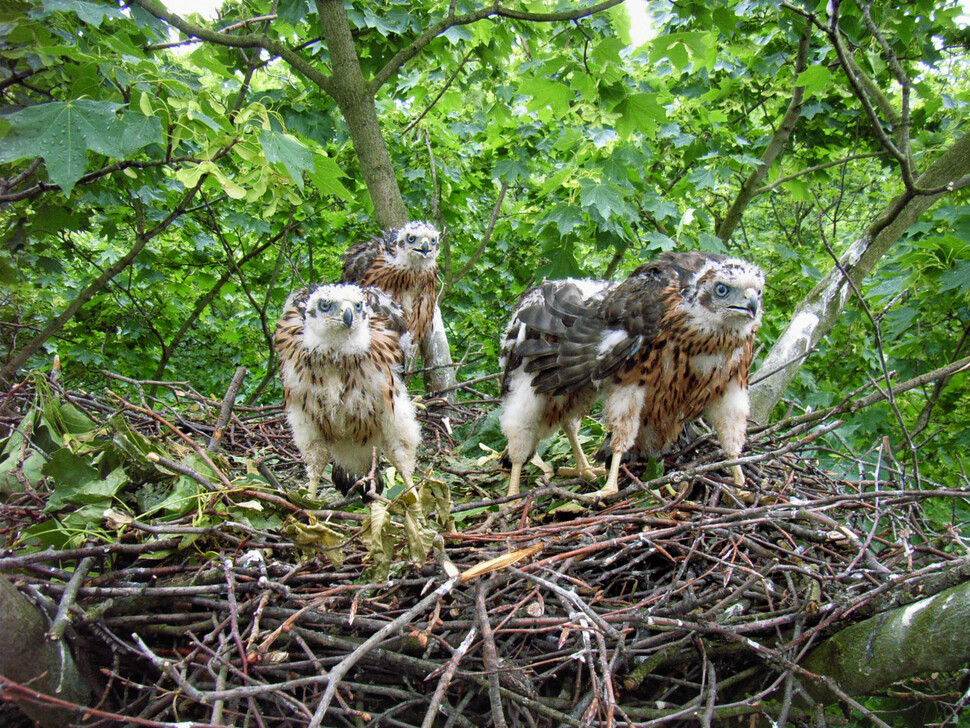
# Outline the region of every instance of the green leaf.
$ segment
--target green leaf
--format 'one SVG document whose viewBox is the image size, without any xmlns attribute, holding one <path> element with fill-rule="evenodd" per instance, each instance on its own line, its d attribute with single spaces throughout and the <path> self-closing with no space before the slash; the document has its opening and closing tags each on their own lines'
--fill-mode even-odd
<svg viewBox="0 0 970 728">
<path fill-rule="evenodd" d="M 218 61 L 213 51 L 209 46 L 202 44 L 187 57 L 198 66 L 213 72 L 216 76 L 224 78 L 234 78 L 233 70 Z"/>
<path fill-rule="evenodd" d="M 539 271 L 539 275 L 549 279 L 560 279 L 564 278 L 582 276 L 582 271 L 573 254 L 572 247 L 560 244 L 550 249 L 548 248 L 543 251 L 549 257 L 549 264 Z"/>
<path fill-rule="evenodd" d="M 813 66 L 800 73 L 795 80 L 796 86 L 804 86 L 806 96 L 814 95 L 828 84 L 831 77 L 831 72 L 824 66 Z"/>
<path fill-rule="evenodd" d="M 634 132 L 640 132 L 653 135 L 659 124 L 667 122 L 667 113 L 664 107 L 658 102 L 658 93 L 636 93 L 626 97 L 613 109 L 620 113 L 620 118 L 617 122 L 617 131 L 622 137 L 627 138 Z"/>
<path fill-rule="evenodd" d="M 303 186 L 303 172 L 314 170 L 314 154 L 304 145 L 291 135 L 270 130 L 262 130 L 259 135 L 260 142 L 267 160 L 270 164 L 281 163 L 302 192 Z"/>
<path fill-rule="evenodd" d="M 354 196 L 343 184 L 339 179 L 346 175 L 336 162 L 321 153 L 316 153 L 314 157 L 313 169 L 309 172 L 309 176 L 318 190 L 323 193 L 336 196 L 348 202 L 354 202 Z"/>
<path fill-rule="evenodd" d="M 706 34 L 699 32 L 686 32 L 682 33 L 675 33 L 659 36 L 651 42 L 650 60 L 655 63 L 666 57 L 676 69 L 681 70 L 690 62 L 692 57 L 696 60 L 704 58 L 708 52 L 708 44 Z"/>
<path fill-rule="evenodd" d="M 576 171 L 572 166 L 567 166 L 560 170 L 547 179 L 539 189 L 538 194 L 540 198 L 545 196 L 561 187 L 563 182 Z"/>
<path fill-rule="evenodd" d="M 73 500 L 75 496 L 85 488 L 87 484 L 97 479 L 99 473 L 87 460 L 78 456 L 66 447 L 55 451 L 41 471 L 52 480 L 53 491 L 44 509 L 50 511 L 61 509 L 67 502 L 78 502 Z"/>
<path fill-rule="evenodd" d="M 148 117 L 142 114 L 131 112 L 125 112 L 122 117 L 124 129 L 120 143 L 121 157 L 129 157 L 139 150 L 151 144 L 161 144 L 163 140 L 162 126 L 159 118 L 154 116 Z"/>
<path fill-rule="evenodd" d="M 52 511 L 58 510 L 70 504 L 84 505 L 89 504 L 101 504 L 103 508 L 107 507 L 119 491 L 131 481 L 122 467 L 117 467 L 103 479 L 97 478 L 82 482 L 57 481 L 55 488 L 49 499 L 45 510 Z M 100 518 L 91 525 L 95 525 L 100 522 Z"/>
<path fill-rule="evenodd" d="M 970 292 L 970 260 L 961 260 L 950 270 L 940 275 L 941 291 L 946 291 L 959 288 Z"/>
<path fill-rule="evenodd" d="M 503 159 L 496 162 L 493 167 L 493 172 L 496 177 L 502 181 L 507 182 L 511 185 L 518 183 L 524 183 L 528 181 L 531 175 L 531 171 L 528 162 L 517 159 Z"/>
<path fill-rule="evenodd" d="M 563 203 L 555 203 L 539 221 L 544 224 L 549 223 L 554 223 L 561 237 L 567 235 L 584 223 L 583 217 L 581 211 L 574 205 Z"/>
<path fill-rule="evenodd" d="M 112 19 L 122 19 L 124 16 L 119 8 L 104 4 L 99 4 L 82 0 L 44 0 L 44 11 L 48 13 L 56 11 L 71 12 L 75 13 L 82 22 L 98 27 L 106 16 Z"/>
<path fill-rule="evenodd" d="M 53 102 L 30 107 L 3 117 L 11 126 L 10 132 L 0 140 L 0 163 L 29 158 L 43 157 L 51 180 L 68 194 L 86 170 L 87 151 L 92 151 L 121 160 L 136 149 L 160 138 L 161 129 L 155 121 L 155 135 L 147 127 L 140 127 L 126 140 L 127 125 L 116 115 L 120 105 L 112 102 L 79 99 L 68 102 Z"/>
<path fill-rule="evenodd" d="M 195 108 L 189 108 L 186 113 L 187 117 L 191 120 L 196 121 L 200 121 L 212 130 L 218 132 L 227 130 L 218 122 L 203 112 Z"/>
<path fill-rule="evenodd" d="M 612 183 L 599 183 L 592 180 L 582 180 L 580 184 L 580 200 L 584 209 L 597 212 L 604 221 L 616 218 L 627 220 L 635 219 L 636 213 L 632 206 L 624 200 L 624 191 Z"/>
<path fill-rule="evenodd" d="M 558 119 L 564 116 L 570 112 L 570 103 L 574 97 L 574 92 L 568 87 L 561 83 L 542 78 L 532 78 L 523 82 L 519 88 L 519 93 L 532 98 L 525 106 L 531 111 L 537 111 L 547 107 L 551 109 Z"/>
</svg>

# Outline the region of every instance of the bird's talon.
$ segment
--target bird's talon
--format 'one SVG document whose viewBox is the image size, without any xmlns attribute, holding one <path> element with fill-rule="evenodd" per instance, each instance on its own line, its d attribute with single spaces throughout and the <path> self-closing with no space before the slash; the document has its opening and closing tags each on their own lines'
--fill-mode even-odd
<svg viewBox="0 0 970 728">
<path fill-rule="evenodd" d="M 606 469 L 593 467 L 586 469 L 575 467 L 562 467 L 556 470 L 556 476 L 560 478 L 581 478 L 587 481 L 594 482 L 599 480 L 608 473 Z"/>
</svg>

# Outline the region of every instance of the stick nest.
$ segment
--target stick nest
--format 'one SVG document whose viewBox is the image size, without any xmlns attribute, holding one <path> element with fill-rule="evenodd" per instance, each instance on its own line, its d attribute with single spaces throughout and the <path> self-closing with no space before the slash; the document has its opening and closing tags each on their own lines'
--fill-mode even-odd
<svg viewBox="0 0 970 728">
<path fill-rule="evenodd" d="M 749 490 L 736 491 L 707 433 L 684 439 L 661 477 L 646 481 L 642 463 L 625 467 L 618 498 L 590 504 L 577 495 L 597 487 L 580 481 L 542 481 L 516 498 L 505 498 L 506 475 L 484 451 L 463 452 L 457 432 L 476 441 L 489 424 L 484 410 L 432 400 L 424 414 L 426 474 L 450 488 L 455 531 L 443 533 L 446 553 L 418 562 L 392 507 L 384 544 L 394 556 L 389 579 L 376 582 L 367 506 L 358 499 L 322 507 L 299 496 L 302 468 L 279 408 L 228 408 L 183 386 L 154 399 L 148 383 L 126 381 L 98 396 L 69 392 L 36 377 L 10 390 L 0 411 L 5 499 L 0 516 L 6 542 L 0 570 L 52 618 L 52 630 L 65 631 L 98 695 L 85 725 L 384 726 L 542 726 L 695 725 L 743 715 L 749 725 L 808 720 L 812 704 L 803 688 L 813 681 L 797 664 L 819 641 L 846 624 L 940 591 L 967 578 L 968 560 L 957 536 L 933 525 L 927 514 L 949 509 L 964 492 L 912 486 L 886 454 L 876 466 L 857 464 L 852 480 L 817 467 L 819 437 L 839 424 L 820 417 L 793 418 L 772 428 L 752 431 L 742 462 Z M 90 483 L 101 484 L 120 466 L 123 484 L 100 501 L 68 478 L 73 456 L 88 460 Z M 923 697 L 945 711 L 956 699 L 921 685 Z M 4 696 L 45 698 L 4 680 Z M 101 516 L 83 527 L 70 520 L 93 506 Z M 441 565 L 447 558 L 462 574 L 450 579 Z"/>
</svg>

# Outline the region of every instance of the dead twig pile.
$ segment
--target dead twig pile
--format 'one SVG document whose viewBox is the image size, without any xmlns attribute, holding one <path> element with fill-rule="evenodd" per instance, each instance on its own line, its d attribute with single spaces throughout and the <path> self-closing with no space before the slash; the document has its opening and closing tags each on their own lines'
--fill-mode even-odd
<svg viewBox="0 0 970 728">
<path fill-rule="evenodd" d="M 578 482 L 542 484 L 514 498 L 490 496 L 504 490 L 506 474 L 449 456 L 452 426 L 477 413 L 457 408 L 425 422 L 431 449 L 451 480 L 458 532 L 444 534 L 448 555 L 463 573 L 451 579 L 433 561 L 417 567 L 400 564 L 390 582 L 368 581 L 368 554 L 358 535 L 367 509 L 308 511 L 290 493 L 273 490 L 273 482 L 297 482 L 303 476 L 278 409 L 228 409 L 184 387 L 168 407 L 136 394 L 143 383 L 132 383 L 136 396 L 59 394 L 102 426 L 118 416 L 149 440 L 163 438 L 214 464 L 205 472 L 172 461 L 167 472 L 205 484 L 206 501 L 188 516 L 129 518 L 91 539 L 32 551 L 14 543 L 27 528 L 52 515 L 47 494 L 30 484 L 0 507 L 0 522 L 11 548 L 0 556 L 0 569 L 49 614 L 54 628 L 77 645 L 101 696 L 84 725 L 195 726 L 634 726 L 710 724 L 736 716 L 800 724 L 812 709 L 805 687 L 816 682 L 798 663 L 825 636 L 846 623 L 925 596 L 968 578 L 970 559 L 957 534 L 938 534 L 925 522 L 925 507 L 968 497 L 966 492 L 938 487 L 908 488 L 889 457 L 860 467 L 851 481 L 820 470 L 812 457 L 818 436 L 836 425 L 802 417 L 756 434 L 742 461 L 751 492 L 731 489 L 706 437 L 697 438 L 667 464 L 667 475 L 643 483 L 636 465 L 625 469 L 627 488 L 612 502 L 577 510 L 575 493 L 591 488 Z M 288 529 L 267 528 L 229 517 L 228 500 L 300 522 L 325 521 L 343 535 L 339 559 L 317 556 Z M 9 435 L 32 406 L 36 391 L 27 384 L 7 395 L 3 422 Z M 249 459 L 268 487 L 240 484 L 234 464 L 216 463 L 215 450 Z M 4 679 L 3 696 L 46 698 Z M 958 711 L 959 696 L 938 696 L 937 704 Z M 879 722 L 867 709 L 843 695 L 847 703 Z M 18 462 L 29 464 L 30 436 Z"/>
</svg>

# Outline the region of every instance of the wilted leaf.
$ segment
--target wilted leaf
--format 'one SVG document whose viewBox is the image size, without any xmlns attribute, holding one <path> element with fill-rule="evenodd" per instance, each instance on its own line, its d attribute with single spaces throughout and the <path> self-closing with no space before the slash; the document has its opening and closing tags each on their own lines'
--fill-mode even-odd
<svg viewBox="0 0 970 728">
<path fill-rule="evenodd" d="M 386 505 L 380 502 L 375 501 L 370 504 L 370 517 L 365 520 L 363 525 L 362 540 L 366 547 L 373 564 L 374 578 L 382 582 L 387 579 L 393 554 L 393 540 L 390 536 L 389 520 Z"/>
<path fill-rule="evenodd" d="M 345 555 L 340 547 L 346 540 L 346 536 L 319 521 L 312 514 L 307 513 L 308 523 L 303 523 L 293 518 L 288 518 L 282 529 L 283 534 L 289 537 L 308 554 L 325 556 L 336 569 L 341 568 Z"/>
<path fill-rule="evenodd" d="M 115 529 L 120 529 L 133 523 L 134 519 L 129 515 L 117 509 L 109 507 L 104 512 L 103 516 L 105 524 L 108 528 Z"/>
</svg>

